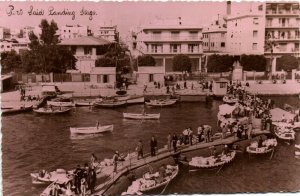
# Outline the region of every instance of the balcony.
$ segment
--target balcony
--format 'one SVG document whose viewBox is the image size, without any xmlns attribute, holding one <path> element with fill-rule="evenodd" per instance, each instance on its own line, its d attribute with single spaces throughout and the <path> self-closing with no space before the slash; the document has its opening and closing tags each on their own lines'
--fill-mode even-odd
<svg viewBox="0 0 300 196">
<path fill-rule="evenodd" d="M 189 41 L 202 42 L 202 36 L 153 36 L 149 35 L 151 36 L 144 36 L 141 40 L 141 41 L 146 42 L 184 42 Z"/>
<path fill-rule="evenodd" d="M 145 52 L 145 54 L 158 55 L 167 55 L 182 54 L 191 54 L 189 55 L 196 54 L 202 54 L 203 52 L 203 50 L 201 49 L 195 50 L 197 49 L 193 50 L 181 49 L 183 48 L 179 49 L 175 50 L 176 49 L 171 50 L 167 49 L 169 50 L 164 50 L 160 52 L 153 52 L 150 50 Z"/>
<path fill-rule="evenodd" d="M 266 10 L 266 14 L 267 18 L 269 16 L 294 16 L 299 17 L 300 12 L 298 11 L 300 10 Z"/>
<path fill-rule="evenodd" d="M 290 29 L 295 29 L 293 28 L 299 29 L 299 27 L 300 25 L 296 23 L 291 23 L 293 24 L 266 24 L 266 28 L 276 28 L 285 29 L 283 28 Z"/>
<path fill-rule="evenodd" d="M 300 52 L 299 48 L 274 48 L 273 50 L 273 54 L 295 54 Z M 266 55 L 267 54 L 271 54 L 271 51 L 269 50 L 265 50 Z"/>
<path fill-rule="evenodd" d="M 265 40 L 266 40 L 278 42 L 283 41 L 298 41 L 300 40 L 300 36 L 284 36 L 286 37 L 281 37 L 277 38 L 273 37 L 268 39 L 266 36 Z"/>
</svg>

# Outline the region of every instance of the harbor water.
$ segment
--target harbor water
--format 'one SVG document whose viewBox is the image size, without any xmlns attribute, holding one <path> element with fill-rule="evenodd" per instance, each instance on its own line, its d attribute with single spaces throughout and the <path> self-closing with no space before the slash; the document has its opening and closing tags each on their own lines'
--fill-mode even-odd
<svg viewBox="0 0 300 196">
<path fill-rule="evenodd" d="M 27 113 L 2 117 L 2 164 L 3 186 L 3 195 L 11 196 L 18 195 L 27 196 L 39 195 L 46 186 L 32 185 L 29 173 L 44 169 L 50 171 L 60 168 L 71 170 L 78 164 L 82 165 L 90 160 L 91 153 L 95 153 L 99 159 L 111 158 L 115 150 L 125 154 L 134 150 L 139 139 L 144 142 L 144 152 L 150 152 L 149 141 L 152 135 L 156 136 L 158 140 L 158 148 L 162 147 L 166 144 L 168 133 L 181 133 L 185 128 L 190 127 L 195 131 L 200 124 L 210 124 L 216 131 L 218 107 L 222 102 L 217 100 L 210 103 L 182 103 L 170 108 L 145 109 L 146 113 L 161 113 L 161 119 L 146 121 L 124 120 L 121 112 L 143 112 L 144 105 L 135 105 L 117 109 L 87 108 L 74 108 L 70 114 L 45 116 L 32 113 Z M 300 190 L 300 160 L 294 158 L 294 146 L 280 142 L 273 158 L 269 161 L 269 156 L 250 157 L 246 154 L 239 153 L 236 159 L 229 165 L 223 168 L 218 174 L 214 171 L 180 172 L 179 176 L 169 184 L 164 194 L 179 193 L 183 194 L 204 193 L 227 193 L 250 192 L 263 192 L 296 191 Z M 82 137 L 74 137 L 70 135 L 69 127 L 95 126 L 98 119 L 101 125 L 114 124 L 113 132 L 95 136 Z M 300 101 L 298 97 L 273 97 L 276 105 L 282 107 L 284 103 L 300 108 Z M 126 186 L 122 187 L 119 193 L 126 190 Z"/>
</svg>

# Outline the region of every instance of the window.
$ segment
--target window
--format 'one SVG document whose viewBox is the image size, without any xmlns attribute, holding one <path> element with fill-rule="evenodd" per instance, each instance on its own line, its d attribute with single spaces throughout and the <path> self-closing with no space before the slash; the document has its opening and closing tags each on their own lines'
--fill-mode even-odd
<svg viewBox="0 0 300 196">
<path fill-rule="evenodd" d="M 101 83 L 101 75 L 97 75 L 97 83 Z"/>
<path fill-rule="evenodd" d="M 153 34 L 153 39 L 161 39 L 161 32 L 159 31 L 154 31 Z"/>
<path fill-rule="evenodd" d="M 170 52 L 172 53 L 176 53 L 181 52 L 181 45 L 179 44 L 170 44 Z"/>
<path fill-rule="evenodd" d="M 259 24 L 258 20 L 260 19 L 256 18 L 253 18 L 253 24 L 257 24 L 255 25 Z"/>
<path fill-rule="evenodd" d="M 197 39 L 198 33 L 198 31 L 191 31 L 189 32 L 190 34 L 190 38 L 193 39 Z"/>
<path fill-rule="evenodd" d="M 226 83 L 222 83 L 224 82 L 220 83 L 220 88 L 226 88 Z"/>
<path fill-rule="evenodd" d="M 171 34 L 171 39 L 179 39 L 179 31 L 172 31 Z"/>
<path fill-rule="evenodd" d="M 91 55 L 92 53 L 92 48 L 88 47 L 84 47 L 84 55 Z"/>
<path fill-rule="evenodd" d="M 255 39 L 258 35 L 258 32 L 259 31 L 255 30 L 253 32 L 253 36 Z"/>
<path fill-rule="evenodd" d="M 280 42 L 279 47 L 280 52 L 284 52 L 287 51 L 287 44 L 285 43 L 281 43 Z"/>
<path fill-rule="evenodd" d="M 188 44 L 188 52 L 191 53 L 199 52 L 199 44 Z"/>
<path fill-rule="evenodd" d="M 225 47 L 225 42 L 221 42 L 221 47 Z"/>
<path fill-rule="evenodd" d="M 152 44 L 151 47 L 151 52 L 153 53 L 157 53 L 162 52 L 162 45 L 160 44 Z"/>
<path fill-rule="evenodd" d="M 133 43 L 133 49 L 136 49 L 137 47 L 137 43 Z"/>
<path fill-rule="evenodd" d="M 299 51 L 299 43 L 295 43 L 295 49 L 293 50 L 298 51 Z"/>
<path fill-rule="evenodd" d="M 153 74 L 149 74 L 149 82 L 153 82 L 154 80 L 154 75 Z"/>
<path fill-rule="evenodd" d="M 109 78 L 108 75 L 103 75 L 103 83 L 108 83 L 109 82 Z"/>
<path fill-rule="evenodd" d="M 257 50 L 257 43 L 253 43 L 252 46 L 252 50 Z"/>
<path fill-rule="evenodd" d="M 272 18 L 268 18 L 266 22 L 267 24 L 266 25 L 267 27 L 271 27 L 272 25 Z"/>
</svg>

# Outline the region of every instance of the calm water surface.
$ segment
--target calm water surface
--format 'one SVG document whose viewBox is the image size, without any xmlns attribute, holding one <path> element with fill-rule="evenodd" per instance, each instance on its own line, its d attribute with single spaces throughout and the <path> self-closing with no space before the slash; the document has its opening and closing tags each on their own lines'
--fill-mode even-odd
<svg viewBox="0 0 300 196">
<path fill-rule="evenodd" d="M 149 151 L 148 141 L 154 134 L 158 139 L 159 147 L 165 145 L 168 133 L 181 133 L 186 127 L 190 127 L 194 130 L 201 124 L 210 124 L 216 129 L 218 107 L 221 102 L 215 101 L 209 104 L 201 103 L 182 103 L 170 108 L 158 109 L 146 109 L 145 112 L 161 112 L 161 119 L 157 121 L 138 121 L 122 119 L 122 112 L 141 112 L 143 108 L 142 104 L 113 110 L 97 108 L 90 110 L 86 108 L 75 108 L 71 114 L 58 116 L 44 116 L 31 113 L 2 117 L 2 166 L 4 195 L 39 195 L 44 187 L 31 185 L 30 173 L 42 169 L 51 171 L 57 168 L 73 169 L 78 164 L 83 164 L 89 160 L 91 153 L 96 153 L 99 159 L 111 158 L 115 150 L 122 152 L 133 151 L 138 140 L 142 139 L 145 144 L 145 151 Z M 182 172 L 166 189 L 165 194 L 178 193 L 219 193 L 281 191 L 295 191 L 300 190 L 300 161 L 294 158 L 294 147 L 280 143 L 272 161 L 267 157 L 252 158 L 249 160 L 247 155 L 239 154 L 234 162 L 226 167 L 216 176 L 215 171 L 193 172 Z M 114 124 L 114 132 L 90 138 L 70 138 L 69 127 L 94 126 L 98 119 L 102 125 Z M 296 97 L 274 97 L 276 103 L 279 107 L 286 103 L 300 108 L 300 100 Z M 125 191 L 127 184 L 119 190 Z"/>
</svg>

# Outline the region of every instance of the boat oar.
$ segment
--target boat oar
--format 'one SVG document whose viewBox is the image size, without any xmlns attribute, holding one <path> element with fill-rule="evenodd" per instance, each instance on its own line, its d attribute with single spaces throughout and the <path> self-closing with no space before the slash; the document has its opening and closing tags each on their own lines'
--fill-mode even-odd
<svg viewBox="0 0 300 196">
<path fill-rule="evenodd" d="M 216 173 L 216 175 L 219 173 L 225 164 L 224 163 Z"/>
<path fill-rule="evenodd" d="M 168 185 L 171 181 L 171 178 L 164 188 L 160 194 L 161 196 L 163 194 L 166 189 Z"/>
<path fill-rule="evenodd" d="M 272 159 L 275 149 L 274 147 L 273 149 L 270 157 L 270 161 Z"/>
</svg>

